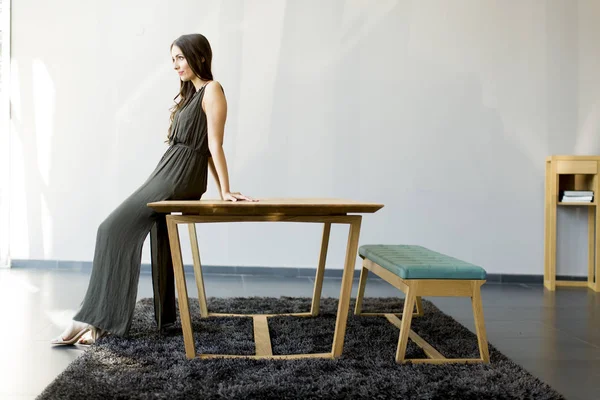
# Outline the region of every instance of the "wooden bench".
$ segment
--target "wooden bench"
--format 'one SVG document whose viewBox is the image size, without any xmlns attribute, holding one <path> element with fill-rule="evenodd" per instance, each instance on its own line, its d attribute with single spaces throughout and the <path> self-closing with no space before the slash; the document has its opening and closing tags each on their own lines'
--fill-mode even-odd
<svg viewBox="0 0 600 400">
<path fill-rule="evenodd" d="M 450 363 L 489 363 L 489 353 L 481 299 L 480 288 L 485 282 L 486 272 L 483 268 L 428 249 L 421 246 L 409 245 L 364 245 L 359 248 L 359 254 L 363 261 L 354 315 L 375 316 L 384 316 L 400 329 L 396 358 L 396 363 L 431 363 L 435 364 Z M 471 298 L 480 355 L 480 358 L 449 359 L 443 356 L 422 338 L 410 329 L 412 317 L 422 315 L 421 296 L 459 296 Z M 405 293 L 405 298 L 402 319 L 397 318 L 401 314 L 385 313 L 361 313 L 362 302 L 369 270 Z M 409 338 L 423 349 L 429 359 L 406 359 L 405 355 Z M 413 312 L 416 304 L 416 312 Z"/>
</svg>

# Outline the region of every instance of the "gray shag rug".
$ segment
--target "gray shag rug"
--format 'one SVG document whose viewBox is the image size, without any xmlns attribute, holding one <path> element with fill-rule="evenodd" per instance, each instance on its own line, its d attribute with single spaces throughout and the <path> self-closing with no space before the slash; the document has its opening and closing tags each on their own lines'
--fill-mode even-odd
<svg viewBox="0 0 600 400">
<path fill-rule="evenodd" d="M 513 362 L 490 345 L 491 365 L 456 365 L 397 365 L 394 360 L 399 330 L 383 317 L 355 317 L 350 310 L 343 355 L 340 359 L 268 360 L 229 359 L 186 360 L 180 324 L 170 333 L 161 335 L 156 332 L 152 299 L 142 299 L 136 306 L 134 321 L 128 338 L 109 336 L 101 339 L 76 360 L 39 395 L 39 399 L 347 399 L 564 399 L 560 394 Z M 313 318 L 291 317 L 274 317 L 269 319 L 273 354 L 330 352 L 337 310 L 337 299 L 322 299 L 320 316 Z M 216 318 L 200 319 L 197 299 L 189 299 L 197 353 L 254 354 L 253 323 L 251 318 Z M 427 301 L 423 300 L 425 315 L 414 319 L 411 328 L 447 357 L 478 357 L 477 336 Z M 308 298 L 255 298 L 209 298 L 210 312 L 235 313 L 262 313 L 307 312 L 312 301 Z M 364 300 L 364 311 L 399 312 L 402 308 L 402 298 L 369 298 Z M 422 350 L 410 340 L 406 358 L 427 358 Z"/>
</svg>

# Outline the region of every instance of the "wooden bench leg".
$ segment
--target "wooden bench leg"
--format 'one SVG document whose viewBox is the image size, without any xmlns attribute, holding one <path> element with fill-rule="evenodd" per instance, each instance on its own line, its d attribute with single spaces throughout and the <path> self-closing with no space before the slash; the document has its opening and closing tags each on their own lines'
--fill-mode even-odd
<svg viewBox="0 0 600 400">
<path fill-rule="evenodd" d="M 316 317 L 319 313 L 320 309 L 320 300 L 321 298 L 324 273 L 328 248 L 329 239 L 330 235 L 331 223 L 328 222 L 324 224 L 320 254 L 319 262 L 315 278 L 311 308 L 311 315 Z"/>
<path fill-rule="evenodd" d="M 416 314 L 415 312 L 414 316 L 421 316 L 424 314 L 423 311 L 422 300 L 421 296 L 416 296 Z"/>
<path fill-rule="evenodd" d="M 364 267 L 362 267 L 360 276 L 358 289 L 355 307 L 354 314 L 356 315 L 360 315 L 362 310 L 362 303 L 367 280 L 369 271 Z"/>
<path fill-rule="evenodd" d="M 473 294 L 471 299 L 475 325 L 481 358 L 483 362 L 488 363 L 490 362 L 489 350 L 484 320 L 483 309 L 480 290 L 481 284 L 473 281 Z"/>
<path fill-rule="evenodd" d="M 354 315 L 369 316 L 386 316 L 390 314 L 394 315 L 398 317 L 402 317 L 402 314 L 398 313 L 380 312 L 371 312 L 363 313 L 362 309 L 364 294 L 369 273 L 369 264 L 372 268 L 373 263 L 369 260 L 363 258 L 363 265 L 361 271 L 355 307 Z M 415 306 L 416 304 L 416 311 L 411 315 L 416 316 L 423 316 L 423 310 L 421 296 L 416 296 Z M 382 277 L 387 282 L 399 289 L 403 290 L 395 284 Z M 373 271 L 374 274 L 380 276 L 377 271 Z M 381 267 L 377 266 L 380 269 L 381 271 Z"/>
<path fill-rule="evenodd" d="M 396 356 L 396 363 L 403 363 L 405 359 L 406 351 L 410 330 L 413 313 L 413 309 L 415 305 L 416 298 L 415 294 L 418 288 L 418 283 L 411 283 L 407 288 L 402 317 L 402 322 L 400 330 L 399 338 Z"/>
</svg>

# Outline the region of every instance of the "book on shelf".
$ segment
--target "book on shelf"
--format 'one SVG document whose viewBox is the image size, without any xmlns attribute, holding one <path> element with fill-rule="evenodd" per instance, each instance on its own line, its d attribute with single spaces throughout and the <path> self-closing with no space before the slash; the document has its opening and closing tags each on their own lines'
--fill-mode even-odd
<svg viewBox="0 0 600 400">
<path fill-rule="evenodd" d="M 561 192 L 562 195 L 571 196 L 593 196 L 594 192 L 593 191 L 585 190 L 566 190 Z"/>
<path fill-rule="evenodd" d="M 591 197 L 573 197 L 571 198 L 567 197 L 563 197 L 561 201 L 561 202 L 565 203 L 576 202 L 585 203 L 589 203 L 593 202 L 593 198 Z"/>
<path fill-rule="evenodd" d="M 578 190 L 574 190 L 570 191 L 561 191 L 560 196 L 560 202 L 568 203 L 571 202 L 589 203 L 593 202 L 594 197 L 593 195 L 593 191 Z"/>
</svg>

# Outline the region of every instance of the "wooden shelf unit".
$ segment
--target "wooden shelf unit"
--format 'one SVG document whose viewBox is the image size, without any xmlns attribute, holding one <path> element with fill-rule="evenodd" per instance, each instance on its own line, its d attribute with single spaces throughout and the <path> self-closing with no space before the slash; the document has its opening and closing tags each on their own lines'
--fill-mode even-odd
<svg viewBox="0 0 600 400">
<path fill-rule="evenodd" d="M 574 287 L 587 287 L 597 292 L 600 291 L 600 213 L 598 209 L 600 190 L 600 156 L 589 156 L 555 155 L 546 158 L 545 207 L 545 246 L 544 269 L 544 286 L 549 290 L 554 291 L 557 286 Z M 556 280 L 556 246 L 557 226 L 556 222 L 557 206 L 584 206 L 588 208 L 588 281 L 572 281 Z M 560 192 L 565 190 L 589 190 L 594 192 L 593 203 L 563 203 L 558 201 Z"/>
</svg>

